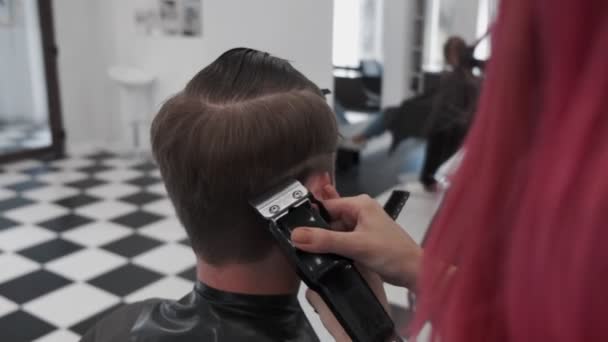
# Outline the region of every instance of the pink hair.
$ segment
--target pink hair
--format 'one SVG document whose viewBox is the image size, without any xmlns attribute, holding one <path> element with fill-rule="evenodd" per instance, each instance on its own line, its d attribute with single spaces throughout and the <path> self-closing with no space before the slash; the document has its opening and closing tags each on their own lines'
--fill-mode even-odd
<svg viewBox="0 0 608 342">
<path fill-rule="evenodd" d="M 417 318 L 414 327 L 417 331 L 426 321 L 432 324 L 433 339 L 447 342 L 506 341 L 608 341 L 608 0 L 506 0 L 502 2 L 494 38 L 494 47 L 475 124 L 466 142 L 465 158 L 432 228 L 425 254 Z M 458 270 L 447 276 L 447 263 L 455 264 Z"/>
</svg>

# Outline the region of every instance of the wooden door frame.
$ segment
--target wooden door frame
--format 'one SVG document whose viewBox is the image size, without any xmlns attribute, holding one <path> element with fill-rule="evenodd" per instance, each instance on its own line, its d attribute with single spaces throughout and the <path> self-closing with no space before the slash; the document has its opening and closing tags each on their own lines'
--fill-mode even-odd
<svg viewBox="0 0 608 342">
<path fill-rule="evenodd" d="M 29 158 L 52 159 L 62 157 L 65 153 L 65 132 L 63 126 L 59 86 L 57 62 L 58 50 L 55 37 L 52 4 L 52 0 L 38 0 L 38 11 L 44 67 L 49 120 L 49 127 L 51 132 L 52 142 L 51 146 L 33 149 L 29 149 L 3 155 L 0 155 L 0 163 Z"/>
</svg>

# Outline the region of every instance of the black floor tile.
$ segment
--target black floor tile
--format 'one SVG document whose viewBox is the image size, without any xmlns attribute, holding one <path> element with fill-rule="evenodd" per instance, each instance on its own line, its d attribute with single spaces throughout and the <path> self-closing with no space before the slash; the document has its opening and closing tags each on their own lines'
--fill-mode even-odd
<svg viewBox="0 0 608 342">
<path fill-rule="evenodd" d="M 54 203 L 70 209 L 74 209 L 79 207 L 97 202 L 103 199 L 101 199 L 90 195 L 84 194 L 77 194 L 79 195 L 72 196 L 55 201 Z"/>
<path fill-rule="evenodd" d="M 101 180 L 93 178 L 87 178 L 85 179 L 68 183 L 65 185 L 83 190 L 86 189 L 100 185 L 107 183 L 106 181 Z"/>
<path fill-rule="evenodd" d="M 0 336 L 2 341 L 11 342 L 15 342 L 32 341 L 49 333 L 55 329 L 55 327 L 44 321 L 28 313 L 21 311 L 17 311 L 6 316 L 0 317 Z"/>
<path fill-rule="evenodd" d="M 88 173 L 93 173 L 105 171 L 112 169 L 113 169 L 113 167 L 101 164 L 96 164 L 94 165 L 88 166 L 77 169 L 77 171 Z"/>
<path fill-rule="evenodd" d="M 160 241 L 139 235 L 134 234 L 125 238 L 112 242 L 101 247 L 104 249 L 128 258 L 131 258 L 161 245 L 162 243 Z"/>
<path fill-rule="evenodd" d="M 180 244 L 190 247 L 192 247 L 191 243 L 189 238 L 185 238 L 185 239 L 179 241 Z"/>
<path fill-rule="evenodd" d="M 155 222 L 160 220 L 164 218 L 164 216 L 159 215 L 140 210 L 119 217 L 111 220 L 112 222 L 120 224 L 127 227 L 136 229 Z"/>
<path fill-rule="evenodd" d="M 113 312 L 125 304 L 119 304 L 112 307 L 90 317 L 70 327 L 69 329 L 74 332 L 80 335 L 83 335 L 101 319 L 107 315 Z"/>
<path fill-rule="evenodd" d="M 18 252 L 20 254 L 41 263 L 45 263 L 54 259 L 64 256 L 82 249 L 83 247 L 72 242 L 64 240 L 60 238 L 56 238 L 56 239 L 39 244 L 25 249 Z"/>
<path fill-rule="evenodd" d="M 28 302 L 34 299 L 72 283 L 72 281 L 46 270 L 39 270 L 15 279 L 13 279 L 0 285 L 0 295 L 1 295 L 16 303 L 21 304 Z"/>
<path fill-rule="evenodd" d="M 22 182 L 6 186 L 5 187 L 5 188 L 19 192 L 38 188 L 49 185 L 48 184 L 34 179 L 33 179 Z"/>
<path fill-rule="evenodd" d="M 93 279 L 87 282 L 93 285 L 104 290 L 119 296 L 125 296 L 133 292 L 162 278 L 162 274 L 138 266 L 131 264 L 129 264 L 104 274 Z"/>
<path fill-rule="evenodd" d="M 120 198 L 119 200 L 136 205 L 137 205 L 141 206 L 159 199 L 165 197 L 157 194 L 144 191 L 142 191 L 137 193 Z"/>
<path fill-rule="evenodd" d="M 197 276 L 196 267 L 192 267 L 178 274 L 178 276 L 187 280 L 194 282 L 197 280 Z"/>
<path fill-rule="evenodd" d="M 63 216 L 57 217 L 37 224 L 37 225 L 57 232 L 62 232 L 82 225 L 95 221 L 89 218 L 75 214 L 68 214 Z"/>
<path fill-rule="evenodd" d="M 106 151 L 100 151 L 86 156 L 86 158 L 96 160 L 102 160 L 116 157 L 118 156 L 114 153 Z"/>
<path fill-rule="evenodd" d="M 158 166 L 154 163 L 150 161 L 148 161 L 134 166 L 131 168 L 141 171 L 146 171 L 144 172 L 151 171 L 152 171 L 158 168 Z"/>
<path fill-rule="evenodd" d="M 18 208 L 27 205 L 34 203 L 32 200 L 21 197 L 15 197 L 0 201 L 0 212 L 4 212 L 9 210 Z"/>
<path fill-rule="evenodd" d="M 137 177 L 126 182 L 137 186 L 148 186 L 161 182 L 161 179 L 157 177 L 147 175 L 145 176 Z"/>
<path fill-rule="evenodd" d="M 20 224 L 20 223 L 14 221 L 3 217 L 0 217 L 0 231 L 10 228 L 14 227 Z"/>
</svg>

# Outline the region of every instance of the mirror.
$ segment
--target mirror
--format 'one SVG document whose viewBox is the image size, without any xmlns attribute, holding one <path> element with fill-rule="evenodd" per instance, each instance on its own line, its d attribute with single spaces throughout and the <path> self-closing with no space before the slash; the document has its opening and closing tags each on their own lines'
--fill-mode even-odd
<svg viewBox="0 0 608 342">
<path fill-rule="evenodd" d="M 26 0 L 0 0 L 0 76 L 0 137 L 0 160 L 14 159 L 61 152 L 59 138 L 61 134 L 53 134 L 54 130 L 59 132 L 61 128 L 56 126 L 57 120 L 52 120 L 53 116 L 59 115 L 57 96 L 51 96 L 57 93 L 57 84 L 55 74 L 48 69 L 54 65 L 52 20 L 48 1 Z"/>
</svg>

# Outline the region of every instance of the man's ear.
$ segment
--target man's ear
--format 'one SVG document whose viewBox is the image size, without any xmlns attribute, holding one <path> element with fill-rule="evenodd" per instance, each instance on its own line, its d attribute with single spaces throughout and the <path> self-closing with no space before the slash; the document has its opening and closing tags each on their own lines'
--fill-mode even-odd
<svg viewBox="0 0 608 342">
<path fill-rule="evenodd" d="M 332 185 L 332 179 L 329 172 L 318 172 L 320 173 L 315 173 L 308 177 L 305 185 L 315 198 L 322 200 L 330 199 L 326 193 L 323 189 L 328 185 Z"/>
</svg>

